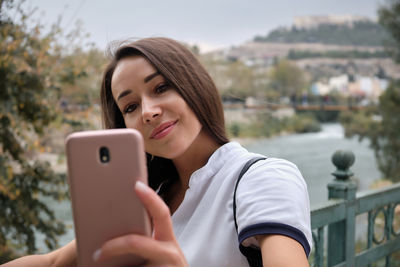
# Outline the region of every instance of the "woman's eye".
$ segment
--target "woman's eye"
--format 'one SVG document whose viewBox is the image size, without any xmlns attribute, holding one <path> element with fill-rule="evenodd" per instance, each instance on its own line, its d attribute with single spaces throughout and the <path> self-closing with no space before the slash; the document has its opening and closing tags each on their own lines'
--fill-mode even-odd
<svg viewBox="0 0 400 267">
<path fill-rule="evenodd" d="M 155 88 L 155 93 L 160 94 L 166 91 L 167 89 L 168 91 L 169 85 L 167 84 L 161 84 Z"/>
<path fill-rule="evenodd" d="M 126 106 L 123 112 L 125 114 L 133 112 L 135 109 L 136 111 L 137 105 L 138 104 L 130 104 Z"/>
</svg>

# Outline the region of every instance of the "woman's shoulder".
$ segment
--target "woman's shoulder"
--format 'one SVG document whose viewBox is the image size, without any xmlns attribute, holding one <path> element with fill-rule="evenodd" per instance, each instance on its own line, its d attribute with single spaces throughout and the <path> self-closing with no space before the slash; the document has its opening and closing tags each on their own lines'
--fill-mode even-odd
<svg viewBox="0 0 400 267">
<path fill-rule="evenodd" d="M 290 161 L 282 158 L 266 157 L 265 158 L 254 163 L 243 175 L 241 183 L 246 184 L 252 188 L 258 187 L 267 190 L 275 190 L 279 188 L 288 190 L 301 191 L 307 193 L 307 184 L 297 165 Z M 249 158 L 259 157 L 263 157 L 263 155 L 254 154 Z M 243 187 L 247 187 L 245 184 Z"/>
<path fill-rule="evenodd" d="M 254 164 L 254 171 L 258 171 L 258 172 L 262 171 L 268 173 L 272 175 L 280 175 L 284 174 L 289 175 L 298 176 L 299 178 L 303 178 L 301 173 L 299 169 L 296 164 L 286 159 L 281 158 L 269 157 L 265 157 L 265 160 L 259 162 Z"/>
<path fill-rule="evenodd" d="M 209 165 L 217 172 L 224 173 L 224 176 L 229 175 L 232 179 L 236 180 L 248 162 L 259 157 L 261 159 L 250 166 L 247 171 L 243 175 L 242 181 L 252 181 L 264 183 L 269 183 L 273 180 L 287 180 L 301 184 L 301 186 L 306 188 L 306 184 L 302 175 L 298 167 L 291 161 L 284 159 L 256 153 L 250 152 L 245 148 L 236 142 L 229 142 L 222 146 L 214 152 L 209 161 Z"/>
<path fill-rule="evenodd" d="M 248 237 L 247 233 L 269 234 L 275 231 L 279 228 L 280 233 L 288 233 L 287 235 L 294 238 L 304 245 L 307 254 L 309 253 L 311 245 L 310 216 L 309 198 L 308 194 L 307 185 L 301 173 L 295 164 L 285 159 L 268 157 L 267 159 L 258 161 L 244 174 L 237 187 L 236 201 L 237 207 L 239 236 L 243 241 Z M 300 234 L 301 239 L 295 238 Z"/>
</svg>

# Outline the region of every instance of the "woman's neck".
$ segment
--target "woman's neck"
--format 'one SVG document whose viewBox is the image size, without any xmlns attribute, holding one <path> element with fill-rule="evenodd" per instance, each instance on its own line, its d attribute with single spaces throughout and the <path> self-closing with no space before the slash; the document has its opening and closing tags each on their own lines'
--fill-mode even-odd
<svg viewBox="0 0 400 267">
<path fill-rule="evenodd" d="M 174 159 L 173 158 L 173 162 L 177 171 L 179 176 L 179 180 L 173 183 L 165 194 L 164 199 L 170 209 L 171 215 L 175 212 L 181 204 L 184 198 L 186 191 L 189 187 L 189 181 L 192 173 L 204 166 L 208 161 L 210 157 L 220 146 L 216 141 L 203 131 L 201 131 L 199 135 L 195 141 L 185 153 Z"/>
<path fill-rule="evenodd" d="M 186 191 L 189 185 L 189 181 L 192 173 L 204 166 L 208 161 L 209 157 L 221 146 L 203 130 L 192 144 L 183 154 L 172 160 L 178 173 L 181 186 L 181 190 Z"/>
</svg>

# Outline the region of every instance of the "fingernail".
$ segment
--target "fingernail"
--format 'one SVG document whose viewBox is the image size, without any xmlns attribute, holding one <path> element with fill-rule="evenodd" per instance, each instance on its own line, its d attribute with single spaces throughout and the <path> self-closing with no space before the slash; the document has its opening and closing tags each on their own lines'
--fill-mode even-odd
<svg viewBox="0 0 400 267">
<path fill-rule="evenodd" d="M 149 191 L 149 187 L 142 182 L 141 181 L 137 181 L 135 185 L 135 188 L 140 191 L 143 192 L 147 192 Z"/>
<path fill-rule="evenodd" d="M 92 257 L 95 262 L 97 262 L 99 260 L 101 253 L 101 249 L 97 249 L 93 254 Z"/>
</svg>

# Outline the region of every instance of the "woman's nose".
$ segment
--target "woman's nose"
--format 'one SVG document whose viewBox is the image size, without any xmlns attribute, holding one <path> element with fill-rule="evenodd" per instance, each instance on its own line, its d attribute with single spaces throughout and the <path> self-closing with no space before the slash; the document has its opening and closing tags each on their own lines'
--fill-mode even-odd
<svg viewBox="0 0 400 267">
<path fill-rule="evenodd" d="M 160 116 L 162 111 L 158 104 L 154 101 L 147 99 L 143 99 L 141 105 L 142 103 L 142 114 L 143 122 L 145 123 L 149 123 L 153 120 Z"/>
</svg>

